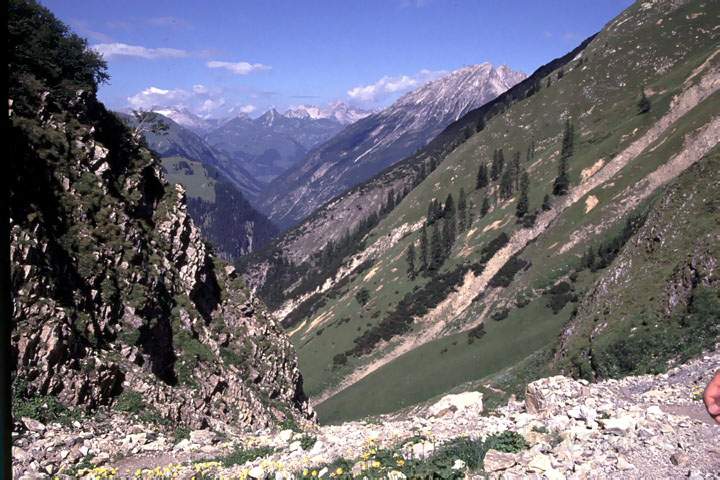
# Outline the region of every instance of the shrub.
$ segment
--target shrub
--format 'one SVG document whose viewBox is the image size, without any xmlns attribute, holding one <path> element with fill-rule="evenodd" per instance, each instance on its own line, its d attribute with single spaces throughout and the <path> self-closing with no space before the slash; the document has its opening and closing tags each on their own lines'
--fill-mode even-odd
<svg viewBox="0 0 720 480">
<path fill-rule="evenodd" d="M 467 334 L 467 338 L 468 344 L 474 343 L 475 339 L 481 338 L 485 335 L 485 331 L 484 324 L 482 323 L 469 330 Z"/>
<path fill-rule="evenodd" d="M 517 273 L 522 270 L 530 266 L 530 262 L 523 260 L 516 256 L 513 256 L 508 260 L 490 280 L 488 284 L 493 287 L 508 287 Z"/>
<path fill-rule="evenodd" d="M 363 306 L 368 302 L 370 298 L 370 294 L 368 289 L 366 288 L 362 288 L 356 293 L 355 297 L 358 302 L 361 306 Z"/>
<path fill-rule="evenodd" d="M 282 421 L 279 425 L 280 430 L 291 430 L 298 433 L 302 431 L 300 428 L 292 417 L 288 417 Z"/>
<path fill-rule="evenodd" d="M 124 412 L 132 414 L 137 414 L 145 410 L 147 407 L 140 393 L 133 390 L 126 389 L 119 395 L 115 404 L 115 409 L 118 411 Z"/>
<path fill-rule="evenodd" d="M 347 354 L 345 353 L 338 353 L 340 354 L 336 354 L 333 358 L 333 365 L 338 366 L 345 365 L 347 362 Z"/>
<path fill-rule="evenodd" d="M 233 452 L 222 458 L 220 460 L 225 467 L 230 467 L 236 465 L 242 465 L 248 462 L 271 455 L 274 451 L 274 448 L 267 446 L 256 447 L 247 449 L 241 446 L 237 446 Z"/>
<path fill-rule="evenodd" d="M 40 421 L 41 423 L 58 422 L 64 424 L 68 424 L 80 418 L 81 414 L 76 411 L 70 410 L 61 403 L 53 396 L 36 396 L 29 398 L 23 398 L 19 397 L 13 397 L 12 408 L 13 416 L 18 419 L 22 417 L 28 417 Z"/>
<path fill-rule="evenodd" d="M 311 435 L 306 434 L 301 437 L 299 441 L 300 441 L 301 448 L 306 451 L 308 451 L 312 449 L 315 444 L 317 440 L 317 438 L 316 437 Z"/>
<path fill-rule="evenodd" d="M 578 299 L 572 290 L 571 284 L 563 281 L 550 288 L 548 292 L 549 297 L 547 306 L 552 309 L 553 313 L 556 314 L 562 310 L 568 302 Z"/>
<path fill-rule="evenodd" d="M 504 432 L 497 434 L 488 437 L 485 443 L 486 450 L 493 449 L 503 452 L 510 453 L 516 453 L 529 447 L 527 442 L 524 437 L 516 432 L 510 431 L 504 431 Z"/>
<path fill-rule="evenodd" d="M 509 313 L 509 309 L 505 308 L 493 312 L 491 316 L 492 319 L 496 321 L 501 321 L 508 317 Z"/>
</svg>

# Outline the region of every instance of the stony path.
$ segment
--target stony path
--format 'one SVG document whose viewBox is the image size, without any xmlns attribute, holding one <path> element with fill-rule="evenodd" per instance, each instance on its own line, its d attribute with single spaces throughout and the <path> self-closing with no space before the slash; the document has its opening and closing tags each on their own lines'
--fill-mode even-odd
<svg viewBox="0 0 720 480">
<path fill-rule="evenodd" d="M 15 479 L 47 478 L 51 474 L 68 479 L 59 470 L 86 458 L 120 478 L 133 477 L 136 470 L 141 469 L 141 478 L 158 478 L 164 466 L 167 478 L 189 478 L 203 470 L 209 478 L 295 478 L 303 468 L 326 465 L 341 457 L 351 460 L 358 475 L 365 464 L 361 456 L 372 448 L 393 448 L 407 458 L 423 458 L 449 440 L 464 436 L 483 439 L 490 435 L 508 430 L 520 433 L 529 443 L 528 449 L 512 455 L 491 450 L 485 456 L 485 470 L 491 478 L 601 479 L 720 478 L 720 425 L 713 424 L 704 412 L 699 394 L 720 363 L 719 351 L 657 376 L 641 376 L 592 384 L 559 376 L 542 379 L 528 385 L 526 402 L 512 402 L 489 414 L 483 412 L 480 393 L 472 392 L 444 397 L 437 404 L 419 409 L 406 418 L 380 417 L 368 422 L 350 422 L 335 426 L 324 426 L 303 434 L 287 430 L 277 433 L 267 431 L 241 435 L 228 431 L 199 430 L 190 433 L 190 438 L 176 442 L 167 434 L 118 416 L 97 425 L 87 422 L 70 427 L 42 425 L 27 419 L 25 430 L 16 434 L 13 455 Z M 246 450 L 258 447 L 272 447 L 274 452 L 260 459 L 229 467 L 213 462 L 240 446 Z M 301 447 L 304 434 L 317 438 L 313 446 Z M 478 472 L 466 472 L 466 478 L 472 478 Z"/>
</svg>

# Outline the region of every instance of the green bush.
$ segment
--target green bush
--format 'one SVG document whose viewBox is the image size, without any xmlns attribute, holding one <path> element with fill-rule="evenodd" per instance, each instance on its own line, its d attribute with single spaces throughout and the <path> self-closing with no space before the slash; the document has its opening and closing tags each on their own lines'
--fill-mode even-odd
<svg viewBox="0 0 720 480">
<path fill-rule="evenodd" d="M 553 313 L 556 314 L 562 310 L 568 302 L 575 301 L 577 297 L 574 293 L 570 284 L 566 282 L 561 282 L 549 289 L 548 293 L 549 297 L 547 306 L 552 309 Z"/>
<path fill-rule="evenodd" d="M 114 407 L 115 410 L 132 414 L 137 414 L 143 412 L 147 407 L 141 394 L 137 391 L 125 389 L 118 397 Z"/>
<path fill-rule="evenodd" d="M 317 440 L 316 437 L 311 435 L 306 434 L 301 437 L 299 441 L 300 441 L 301 448 L 306 451 L 308 451 L 313 448 Z"/>
<path fill-rule="evenodd" d="M 516 432 L 510 431 L 504 431 L 504 432 L 490 436 L 486 439 L 485 444 L 486 450 L 493 449 L 503 452 L 510 453 L 516 453 L 529 447 L 527 442 L 524 437 Z"/>
<path fill-rule="evenodd" d="M 274 451 L 274 448 L 266 446 L 251 448 L 247 449 L 241 446 L 237 446 L 233 452 L 220 459 L 221 463 L 226 467 L 230 467 L 236 465 L 242 465 L 248 462 L 271 455 Z"/>
<path fill-rule="evenodd" d="M 488 285 L 492 287 L 508 287 L 518 272 L 529 267 L 531 263 L 516 256 L 513 256 L 507 261 L 489 281 Z"/>
<path fill-rule="evenodd" d="M 280 430 L 291 430 L 298 433 L 302 431 L 294 419 L 290 417 L 288 417 L 282 421 L 279 425 Z"/>
<path fill-rule="evenodd" d="M 82 416 L 79 412 L 69 410 L 54 397 L 50 396 L 37 396 L 29 398 L 14 398 L 12 409 L 14 417 L 18 419 L 25 417 L 31 418 L 39 421 L 42 423 L 57 422 L 68 424 Z"/>
</svg>

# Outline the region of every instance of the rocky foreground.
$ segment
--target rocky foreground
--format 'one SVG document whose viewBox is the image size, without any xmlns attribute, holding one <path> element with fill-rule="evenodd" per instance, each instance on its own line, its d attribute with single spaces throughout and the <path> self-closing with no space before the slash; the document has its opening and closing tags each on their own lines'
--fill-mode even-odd
<svg viewBox="0 0 720 480">
<path fill-rule="evenodd" d="M 704 386 L 720 364 L 720 352 L 715 352 L 659 376 L 641 376 L 592 384 L 559 376 L 542 379 L 528 385 L 525 402 L 512 401 L 490 413 L 483 411 L 482 394 L 475 392 L 451 395 L 400 420 L 385 417 L 322 427 L 303 433 L 287 429 L 279 432 L 261 431 L 251 435 L 201 430 L 187 432 L 139 422 L 136 417 L 109 411 L 65 425 L 58 423 L 44 425 L 25 417 L 14 434 L 13 463 L 15 478 L 24 479 L 55 477 L 64 478 L 270 478 L 281 479 L 323 477 L 346 478 L 357 477 L 403 479 L 420 470 L 440 478 L 470 478 L 488 475 L 492 478 L 690 478 L 697 479 L 720 478 L 720 429 L 705 413 L 700 396 Z M 459 449 L 446 449 L 448 445 L 458 445 L 458 437 L 470 437 Z M 483 455 L 474 463 L 467 453 Z M 482 445 L 478 451 L 464 447 Z M 503 438 L 492 444 L 484 440 Z"/>
</svg>

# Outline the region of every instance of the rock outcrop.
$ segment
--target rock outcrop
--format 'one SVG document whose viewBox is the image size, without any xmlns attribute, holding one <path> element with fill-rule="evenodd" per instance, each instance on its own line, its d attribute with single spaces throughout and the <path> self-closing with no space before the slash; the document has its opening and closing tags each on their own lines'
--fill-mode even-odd
<svg viewBox="0 0 720 480">
<path fill-rule="evenodd" d="M 257 299 L 251 297 L 232 267 L 213 257 L 187 212 L 184 191 L 167 183 L 158 160 L 95 96 L 97 78 L 102 78 L 100 62 L 44 8 L 32 2 L 14 1 L 10 7 L 11 52 L 24 52 L 11 58 L 9 138 L 11 143 L 9 195 L 12 315 L 11 354 L 15 414 L 52 407 L 91 412 L 102 406 L 139 410 L 155 420 L 193 428 L 226 425 L 237 429 L 266 427 L 286 419 L 302 422 L 313 418 L 304 395 L 296 355 L 288 339 Z M 59 53 L 46 50 L 30 54 L 39 38 L 63 50 Z M 90 78 L 77 84 L 84 61 Z M 49 75 L 65 71 L 60 80 Z"/>
</svg>

